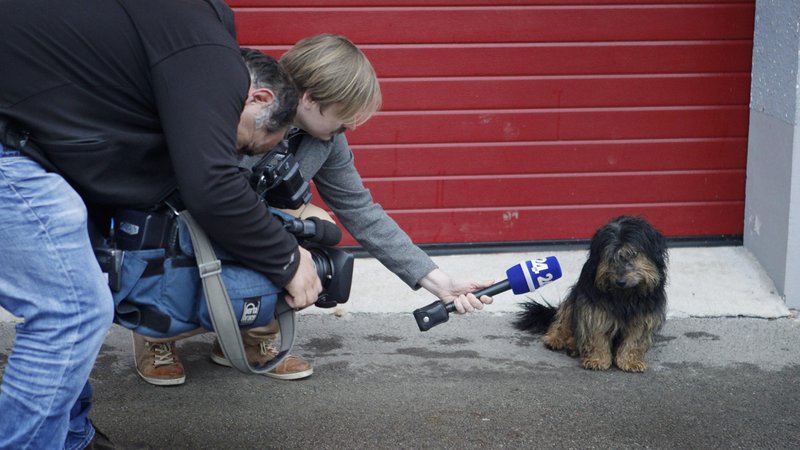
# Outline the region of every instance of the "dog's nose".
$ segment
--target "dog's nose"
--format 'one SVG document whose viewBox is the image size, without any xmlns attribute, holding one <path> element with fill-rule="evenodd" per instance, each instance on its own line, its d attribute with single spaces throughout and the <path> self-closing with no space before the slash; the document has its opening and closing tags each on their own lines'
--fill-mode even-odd
<svg viewBox="0 0 800 450">
<path fill-rule="evenodd" d="M 617 279 L 616 282 L 617 287 L 622 288 L 626 287 L 627 282 L 623 279 Z"/>
</svg>

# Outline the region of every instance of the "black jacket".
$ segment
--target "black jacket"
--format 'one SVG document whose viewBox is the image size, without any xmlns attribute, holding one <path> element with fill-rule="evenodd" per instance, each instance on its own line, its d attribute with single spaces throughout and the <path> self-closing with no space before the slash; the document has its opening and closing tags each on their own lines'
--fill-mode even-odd
<svg viewBox="0 0 800 450">
<path fill-rule="evenodd" d="M 185 205 L 212 238 L 248 266 L 263 272 L 282 287 L 293 277 L 299 261 L 296 242 L 268 212 L 238 170 L 235 149 L 237 127 L 249 87 L 249 77 L 234 37 L 221 19 L 230 19 L 233 13 L 218 0 L 214 9 L 208 0 L 22 0 L 0 2 L 0 114 L 30 132 L 30 141 L 90 204 L 120 207 L 149 207 L 159 202 L 178 187 Z"/>
</svg>

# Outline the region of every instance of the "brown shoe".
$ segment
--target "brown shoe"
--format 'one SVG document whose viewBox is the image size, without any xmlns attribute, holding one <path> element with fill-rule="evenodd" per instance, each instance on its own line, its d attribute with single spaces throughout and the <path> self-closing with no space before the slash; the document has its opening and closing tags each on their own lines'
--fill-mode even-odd
<svg viewBox="0 0 800 450">
<path fill-rule="evenodd" d="M 273 369 L 263 375 L 282 380 L 293 380 L 307 378 L 313 374 L 313 367 L 309 362 L 300 357 L 288 355 Z M 277 356 L 278 352 L 272 345 L 270 341 L 261 341 L 260 343 L 252 345 L 245 344 L 245 352 L 249 363 L 253 366 L 262 365 L 273 359 Z M 211 357 L 212 361 L 220 365 L 231 367 L 231 364 L 225 356 L 217 339 L 215 339 L 212 348 Z"/>
<path fill-rule="evenodd" d="M 146 337 L 133 332 L 134 360 L 137 372 L 142 379 L 151 384 L 160 386 L 179 385 L 185 383 L 185 373 L 184 368 L 176 351 L 175 341 L 160 343 L 149 342 Z"/>
</svg>

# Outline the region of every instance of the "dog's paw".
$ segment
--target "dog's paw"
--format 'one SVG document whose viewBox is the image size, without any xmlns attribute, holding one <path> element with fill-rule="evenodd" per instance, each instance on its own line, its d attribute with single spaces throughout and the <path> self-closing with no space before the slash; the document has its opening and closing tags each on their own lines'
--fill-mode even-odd
<svg viewBox="0 0 800 450">
<path fill-rule="evenodd" d="M 611 366 L 611 359 L 607 358 L 583 357 L 581 361 L 581 364 L 584 369 L 599 371 L 603 371 L 608 370 Z"/>
<path fill-rule="evenodd" d="M 543 342 L 546 348 L 556 351 L 560 351 L 566 347 L 566 343 L 561 339 L 552 336 L 548 334 L 543 337 Z"/>
<path fill-rule="evenodd" d="M 640 360 L 630 359 L 632 360 L 621 360 L 617 359 L 616 363 L 617 367 L 624 371 L 629 372 L 640 373 L 646 371 L 647 365 L 644 361 Z"/>
</svg>

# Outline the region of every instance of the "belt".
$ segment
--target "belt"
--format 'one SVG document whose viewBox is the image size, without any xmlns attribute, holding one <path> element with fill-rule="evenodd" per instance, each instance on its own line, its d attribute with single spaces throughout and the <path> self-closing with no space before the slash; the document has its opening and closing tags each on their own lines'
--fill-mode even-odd
<svg viewBox="0 0 800 450">
<path fill-rule="evenodd" d="M 114 241 L 117 249 L 126 250 L 138 250 L 162 248 L 169 250 L 175 249 L 177 236 L 177 222 L 174 216 L 169 212 L 147 211 L 128 209 L 121 209 L 116 211 L 113 218 L 114 225 Z"/>
<path fill-rule="evenodd" d="M 18 127 L 7 118 L 0 116 L 0 149 L 3 155 L 9 151 L 18 153 L 13 156 L 19 156 L 19 150 L 24 148 L 28 140 L 29 133 L 25 130 Z"/>
<path fill-rule="evenodd" d="M 0 115 L 0 147 L 5 149 L 0 153 L 0 157 L 6 157 L 25 156 L 35 161 L 45 169 L 50 172 L 60 173 L 60 172 L 48 159 L 43 151 L 32 142 L 29 141 L 29 131 L 19 127 L 8 118 Z"/>
</svg>

